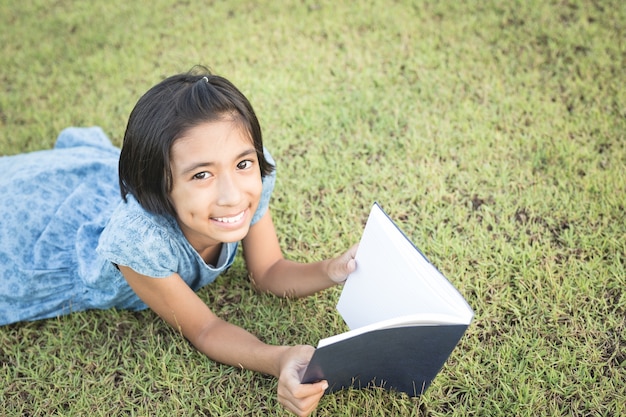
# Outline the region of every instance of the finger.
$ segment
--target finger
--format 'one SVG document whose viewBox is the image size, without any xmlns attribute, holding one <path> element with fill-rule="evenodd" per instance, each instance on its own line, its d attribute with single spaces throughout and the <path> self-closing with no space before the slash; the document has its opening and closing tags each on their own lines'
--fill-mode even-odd
<svg viewBox="0 0 626 417">
<path fill-rule="evenodd" d="M 292 397 L 284 395 L 284 391 L 279 393 L 278 398 L 280 403 L 289 411 L 299 416 L 307 416 L 315 410 L 328 385 L 324 380 L 322 382 L 314 384 L 307 384 L 319 388 L 312 393 L 314 394 L 303 397 L 300 397 L 300 392 L 296 398 L 296 396 Z M 304 392 L 309 390 L 303 390 Z"/>
<path fill-rule="evenodd" d="M 341 261 L 336 263 L 335 278 L 335 282 L 343 282 L 347 279 L 350 274 L 356 270 L 356 266 L 355 254 L 351 253 L 352 249 L 347 252 L 341 257 Z M 356 250 L 356 245 L 353 249 Z"/>
<path fill-rule="evenodd" d="M 301 397 L 287 398 L 283 396 L 279 396 L 280 402 L 290 411 L 299 416 L 307 416 L 315 410 L 327 386 L 327 383 L 318 383 L 310 385 L 322 386 L 311 395 Z"/>
<path fill-rule="evenodd" d="M 303 403 L 299 402 L 295 403 L 288 401 L 282 403 L 285 408 L 292 413 L 298 416 L 304 417 L 310 415 L 316 408 L 319 402 L 319 398 L 309 403 Z"/>
<path fill-rule="evenodd" d="M 328 384 L 326 380 L 323 380 L 318 382 L 309 384 L 299 384 L 293 391 L 293 397 L 297 399 L 301 399 L 318 395 L 321 397 L 324 393 L 327 388 L 328 388 Z"/>
<path fill-rule="evenodd" d="M 355 259 L 351 259 L 346 263 L 347 274 L 349 274 L 355 271 L 356 269 L 356 263 Z"/>
</svg>

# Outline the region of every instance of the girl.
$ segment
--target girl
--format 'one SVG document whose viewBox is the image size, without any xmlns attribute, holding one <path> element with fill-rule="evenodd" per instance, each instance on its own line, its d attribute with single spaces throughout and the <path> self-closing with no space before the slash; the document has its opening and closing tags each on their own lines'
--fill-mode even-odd
<svg viewBox="0 0 626 417">
<path fill-rule="evenodd" d="M 219 319 L 194 291 L 210 283 L 233 263 L 239 240 L 251 281 L 257 289 L 281 296 L 305 296 L 343 282 L 355 268 L 355 246 L 337 258 L 309 264 L 296 263 L 283 259 L 268 206 L 275 179 L 273 160 L 263 147 L 260 125 L 247 98 L 228 80 L 210 73 L 189 73 L 169 77 L 149 90 L 137 103 L 129 118 L 121 152 L 112 145 L 99 128 L 67 129 L 60 135 L 53 150 L 0 158 L 0 219 L 0 324 L 47 318 L 85 309 L 119 308 L 137 310 L 148 307 L 181 332 L 199 350 L 216 361 L 273 375 L 279 379 L 278 400 L 297 416 L 312 413 L 327 386 L 325 380 L 315 384 L 300 384 L 299 372 L 306 366 L 314 350 L 311 346 L 267 346 L 250 333 Z"/>
</svg>

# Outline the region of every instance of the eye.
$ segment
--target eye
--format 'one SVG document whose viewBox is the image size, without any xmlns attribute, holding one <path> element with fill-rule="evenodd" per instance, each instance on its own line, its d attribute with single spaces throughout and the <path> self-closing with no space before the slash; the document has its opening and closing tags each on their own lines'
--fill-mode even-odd
<svg viewBox="0 0 626 417">
<path fill-rule="evenodd" d="M 243 160 L 237 164 L 237 168 L 241 170 L 244 170 L 249 168 L 252 167 L 253 163 L 253 161 L 251 160 Z"/>
<path fill-rule="evenodd" d="M 204 171 L 198 173 L 193 176 L 193 179 L 198 180 L 202 180 L 210 178 L 212 176 L 211 173 L 207 172 L 208 171 Z"/>
</svg>

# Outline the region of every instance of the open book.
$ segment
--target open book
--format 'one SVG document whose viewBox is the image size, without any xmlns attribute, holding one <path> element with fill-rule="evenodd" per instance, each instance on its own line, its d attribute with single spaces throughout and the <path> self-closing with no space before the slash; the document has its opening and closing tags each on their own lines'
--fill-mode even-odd
<svg viewBox="0 0 626 417">
<path fill-rule="evenodd" d="M 376 203 L 372 208 L 356 254 L 357 269 L 350 276 L 344 285 L 337 307 L 350 331 L 321 340 L 304 374 L 302 383 L 310 383 L 325 379 L 329 384 L 328 393 L 348 387 L 361 388 L 374 386 L 406 393 L 411 396 L 419 396 L 426 390 L 460 340 L 473 318 L 473 311 L 461 294 L 426 258 L 411 242 Z"/>
</svg>

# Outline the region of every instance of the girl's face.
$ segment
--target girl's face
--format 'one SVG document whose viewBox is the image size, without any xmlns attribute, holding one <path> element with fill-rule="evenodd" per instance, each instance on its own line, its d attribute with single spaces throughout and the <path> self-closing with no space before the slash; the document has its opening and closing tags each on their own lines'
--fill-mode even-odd
<svg viewBox="0 0 626 417">
<path fill-rule="evenodd" d="M 216 253 L 211 249 L 217 249 L 220 243 L 239 241 L 247 235 L 252 217 L 258 206 L 262 189 L 262 183 L 259 163 L 252 140 L 244 129 L 235 122 L 228 120 L 203 123 L 191 128 L 173 143 L 170 156 L 173 185 L 169 196 L 176 213 L 176 218 L 183 233 L 193 247 L 204 257 Z"/>
</svg>

